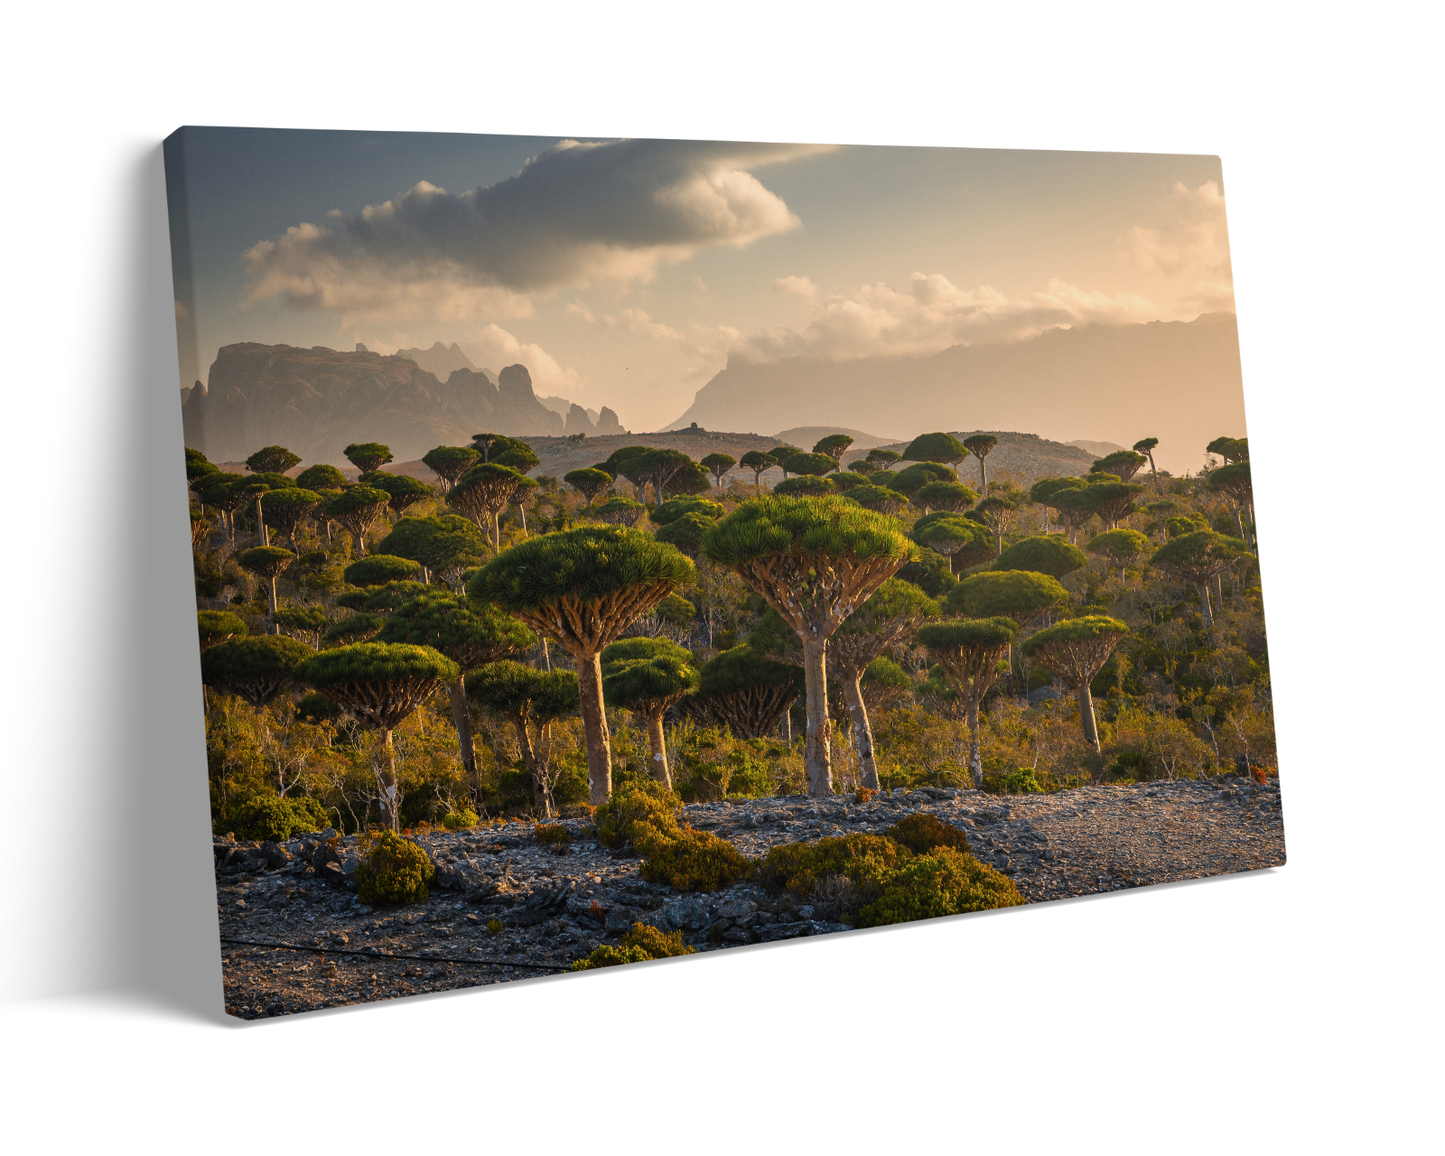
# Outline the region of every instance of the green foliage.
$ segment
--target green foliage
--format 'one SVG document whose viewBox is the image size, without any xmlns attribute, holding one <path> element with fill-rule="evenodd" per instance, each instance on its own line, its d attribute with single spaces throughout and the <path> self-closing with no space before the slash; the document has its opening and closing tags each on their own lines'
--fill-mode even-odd
<svg viewBox="0 0 1445 1156">
<path fill-rule="evenodd" d="M 1129 629 L 1125 623 L 1117 619 L 1100 615 L 1088 615 L 1062 621 L 1035 633 L 1020 647 L 1026 655 L 1030 656 L 1051 645 L 1062 643 L 1072 643 L 1098 640 L 1109 636 L 1127 634 Z"/>
<path fill-rule="evenodd" d="M 533 836 L 535 840 L 545 846 L 555 849 L 567 846 L 572 840 L 570 829 L 564 823 L 550 824 L 539 823 L 534 827 Z"/>
<path fill-rule="evenodd" d="M 327 627 L 322 636 L 323 640 L 332 644 L 364 641 L 375 637 L 386 623 L 386 616 L 381 614 L 356 613 L 344 617 Z"/>
<path fill-rule="evenodd" d="M 1119 528 L 1096 535 L 1086 544 L 1089 552 L 1104 555 L 1116 564 L 1122 566 L 1142 556 L 1150 544 L 1149 539 L 1143 534 L 1134 530 Z"/>
<path fill-rule="evenodd" d="M 452 484 L 474 463 L 480 459 L 481 453 L 473 447 L 437 446 L 422 457 L 422 462 L 447 483 Z"/>
<path fill-rule="evenodd" d="M 1023 905 L 1025 901 L 1011 880 L 965 853 L 944 846 L 907 863 L 883 884 L 881 896 L 859 910 L 855 925 L 859 927 L 880 926 L 976 911 Z"/>
<path fill-rule="evenodd" d="M 277 575 L 287 568 L 296 557 L 293 553 L 280 547 L 270 546 L 257 546 L 242 552 L 236 559 L 239 565 L 248 570 L 268 579 Z"/>
<path fill-rule="evenodd" d="M 902 459 L 901 455 L 897 452 L 881 448 L 874 448 L 867 453 L 866 460 L 873 463 L 879 467 L 885 467 Z"/>
<path fill-rule="evenodd" d="M 596 496 L 613 483 L 613 477 L 606 472 L 595 468 L 588 467 L 569 471 L 563 477 L 563 481 L 583 495 L 589 505 L 595 500 Z"/>
<path fill-rule="evenodd" d="M 753 450 L 745 453 L 740 460 L 740 466 L 754 472 L 756 485 L 759 481 L 761 473 L 777 465 L 776 461 L 769 455 L 760 451 Z"/>
<path fill-rule="evenodd" d="M 768 495 L 746 501 L 707 533 L 702 551 L 713 563 L 730 566 L 772 556 L 841 558 L 846 555 L 856 563 L 879 559 L 907 559 L 912 549 L 895 521 L 838 496 L 804 499 Z"/>
<path fill-rule="evenodd" d="M 912 496 L 913 503 L 927 509 L 960 512 L 972 505 L 978 498 L 977 492 L 971 488 L 956 482 L 939 481 L 926 484 Z"/>
<path fill-rule="evenodd" d="M 973 618 L 986 618 L 1005 615 L 1024 625 L 1044 610 L 1068 603 L 1068 591 L 1054 578 L 1045 574 L 1028 571 L 987 571 L 969 576 L 950 591 L 945 602 L 949 610 Z"/>
<path fill-rule="evenodd" d="M 360 476 L 359 483 L 385 492 L 388 496 L 388 504 L 392 510 L 400 513 L 420 500 L 433 495 L 432 488 L 418 479 L 409 476 L 392 474 L 381 471 L 371 471 Z"/>
<path fill-rule="evenodd" d="M 261 635 L 242 638 L 233 638 L 203 651 L 201 658 L 202 679 L 205 684 L 225 692 L 239 695 L 257 707 L 269 701 L 294 678 L 296 668 L 315 652 L 300 642 L 285 636 Z"/>
<path fill-rule="evenodd" d="M 343 572 L 343 578 L 350 585 L 361 587 L 379 587 L 391 582 L 413 580 L 421 576 L 422 566 L 416 561 L 397 556 L 380 553 L 374 554 L 351 564 Z"/>
<path fill-rule="evenodd" d="M 1044 793 L 1044 789 L 1037 780 L 1034 769 L 1030 767 L 1020 767 L 1006 775 L 1000 776 L 985 776 L 983 788 L 986 792 L 994 794 L 1021 794 Z"/>
<path fill-rule="evenodd" d="M 795 475 L 821 477 L 838 469 L 839 464 L 836 458 L 826 453 L 815 452 L 806 454 L 800 453 L 791 456 L 783 463 L 788 473 Z"/>
<path fill-rule="evenodd" d="M 623 496 L 616 496 L 596 507 L 592 512 L 592 516 L 606 523 L 631 527 L 646 509 L 645 504 Z"/>
<path fill-rule="evenodd" d="M 292 631 L 316 636 L 330 624 L 330 619 L 321 607 L 313 605 L 281 607 L 273 617 L 273 621 L 284 630 Z"/>
<path fill-rule="evenodd" d="M 1088 560 L 1084 552 L 1066 541 L 1062 535 L 1051 534 L 1023 538 L 1006 548 L 989 568 L 994 571 L 1026 571 L 1044 574 L 1057 579 L 1085 566 Z M 1121 533 L 1134 533 L 1131 531 L 1117 531 Z"/>
<path fill-rule="evenodd" d="M 662 585 L 670 591 L 693 580 L 696 572 L 691 562 L 679 551 L 639 530 L 614 526 L 585 525 L 563 532 L 531 538 L 503 552 L 471 577 L 467 589 L 469 598 L 487 600 L 512 613 L 552 605 L 565 597 L 584 604 L 602 600 L 619 591 L 644 586 Z"/>
<path fill-rule="evenodd" d="M 869 486 L 869 478 L 863 473 L 848 471 L 840 471 L 830 476 L 827 480 L 831 482 L 835 490 L 839 492 L 846 492 L 861 486 Z"/>
<path fill-rule="evenodd" d="M 837 491 L 833 479 L 809 475 L 802 475 L 788 478 L 778 482 L 773 489 L 773 494 L 803 497 L 828 495 Z"/>
<path fill-rule="evenodd" d="M 247 468 L 256 474 L 267 473 L 283 474 L 301 461 L 300 457 L 282 446 L 272 445 L 255 452 L 246 459 Z"/>
<path fill-rule="evenodd" d="M 603 697 L 608 704 L 645 713 L 659 712 L 698 686 L 699 675 L 688 652 L 683 651 L 682 656 L 666 653 L 611 662 L 603 667 Z M 659 642 L 663 640 L 637 639 L 633 642 Z M 663 643 L 674 650 L 682 650 L 669 643 Z"/>
<path fill-rule="evenodd" d="M 301 472 L 296 479 L 296 485 L 302 489 L 318 492 L 325 490 L 340 490 L 345 488 L 347 484 L 345 476 L 333 466 L 326 464 L 316 464 Z"/>
<path fill-rule="evenodd" d="M 783 844 L 768 851 L 758 865 L 758 878 L 763 885 L 774 890 L 786 890 L 801 899 L 808 899 L 828 879 L 843 876 L 861 890 L 875 886 L 898 870 L 912 856 L 909 850 L 890 838 L 878 835 L 852 834 L 820 839 L 815 842 Z"/>
<path fill-rule="evenodd" d="M 655 507 L 649 514 L 650 519 L 656 526 L 664 526 L 687 515 L 697 515 L 708 520 L 714 520 L 723 516 L 726 511 L 722 505 L 713 501 L 689 495 L 672 499 Z"/>
<path fill-rule="evenodd" d="M 371 443 L 356 443 L 347 446 L 343 452 L 345 457 L 357 468 L 364 473 L 376 470 L 394 459 L 388 446 L 373 442 Z"/>
<path fill-rule="evenodd" d="M 468 697 L 511 718 L 520 717 L 533 722 L 544 723 L 570 714 L 578 709 L 579 695 L 577 675 L 574 671 L 560 670 L 545 672 L 515 661 L 503 660 L 488 663 L 467 676 L 465 686 Z"/>
<path fill-rule="evenodd" d="M 674 628 L 683 628 L 689 625 L 697 614 L 695 605 L 676 593 L 671 593 L 652 611 Z"/>
<path fill-rule="evenodd" d="M 970 849 L 965 833 L 957 827 L 943 821 L 933 814 L 920 812 L 908 816 L 888 828 L 886 836 L 915 854 L 925 854 L 936 848 L 944 847 L 966 852 Z"/>
<path fill-rule="evenodd" d="M 322 690 L 342 684 L 358 683 L 400 682 L 406 680 L 451 681 L 459 677 L 458 665 L 429 647 L 368 642 L 320 652 L 300 664 L 293 673 L 297 679 Z"/>
<path fill-rule="evenodd" d="M 377 587 L 365 588 L 366 598 L 361 604 L 361 609 L 372 612 L 387 613 L 398 610 L 406 603 L 414 599 L 440 595 L 436 588 L 414 581 L 391 581 Z"/>
<path fill-rule="evenodd" d="M 896 572 L 895 578 L 912 583 L 929 596 L 936 599 L 945 597 L 957 584 L 958 580 L 953 574 L 948 559 L 926 546 L 918 551 L 917 556 Z"/>
<path fill-rule="evenodd" d="M 940 464 L 929 462 L 921 462 L 889 475 L 886 484 L 894 490 L 907 496 L 911 499 L 926 486 L 939 482 L 957 483 L 957 477 L 952 470 Z"/>
<path fill-rule="evenodd" d="M 1109 454 L 1093 463 L 1091 472 L 1117 475 L 1121 482 L 1127 482 L 1144 466 L 1148 464 L 1148 459 L 1144 454 L 1129 450 L 1120 450 Z"/>
<path fill-rule="evenodd" d="M 994 556 L 995 550 L 993 536 L 985 526 L 958 515 L 944 512 L 925 516 L 914 523 L 912 538 L 921 545 L 950 558 L 953 566 L 958 569 L 968 568 Z"/>
<path fill-rule="evenodd" d="M 608 801 L 597 808 L 593 817 L 601 843 L 615 849 L 630 846 L 637 848 L 638 844 L 679 830 L 675 816 L 682 802 L 679 796 L 655 780 L 639 778 L 615 790 Z"/>
<path fill-rule="evenodd" d="M 665 933 L 650 925 L 634 923 L 630 931 L 620 938 L 618 946 L 600 945 L 586 958 L 575 961 L 568 969 L 573 972 L 672 957 L 693 953 L 695 949 L 683 944 L 681 931 Z"/>
<path fill-rule="evenodd" d="M 1188 581 L 1200 583 L 1248 554 L 1248 548 L 1241 540 L 1223 535 L 1213 530 L 1200 530 L 1172 538 L 1157 550 L 1150 559 L 1152 564 L 1170 570 Z"/>
<path fill-rule="evenodd" d="M 454 597 L 431 592 L 405 602 L 388 618 L 377 641 L 429 646 L 456 662 L 464 672 L 480 665 L 529 648 L 536 644 L 536 636 L 520 622 L 489 604 L 470 604 Z"/>
<path fill-rule="evenodd" d="M 738 463 L 729 455 L 715 451 L 701 459 L 698 464 L 716 477 L 721 483 L 721 478 Z"/>
<path fill-rule="evenodd" d="M 214 466 L 201 451 L 186 447 L 185 452 L 185 460 L 186 474 L 188 481 L 193 481 L 218 471 L 218 467 Z"/>
<path fill-rule="evenodd" d="M 233 637 L 245 635 L 248 631 L 245 621 L 233 612 L 202 610 L 197 613 L 197 620 L 200 645 L 204 649 L 220 644 Z"/>
<path fill-rule="evenodd" d="M 962 461 L 970 452 L 964 444 L 950 434 L 942 432 L 935 432 L 921 435 L 912 441 L 901 456 L 904 461 L 943 463 L 952 465 Z"/>
<path fill-rule="evenodd" d="M 238 838 L 249 840 L 268 840 L 279 844 L 288 840 L 297 832 L 314 832 L 328 825 L 328 815 L 325 807 L 316 800 L 305 796 L 295 797 L 256 796 L 241 805 L 232 815 L 232 829 Z"/>
<path fill-rule="evenodd" d="M 813 453 L 825 455 L 833 459 L 836 463 L 847 449 L 853 442 L 853 438 L 847 434 L 835 433 L 824 437 L 817 442 L 813 448 Z"/>
<path fill-rule="evenodd" d="M 453 583 L 462 571 L 481 565 L 485 560 L 487 549 L 486 540 L 472 519 L 456 514 L 443 514 L 427 518 L 405 517 L 399 519 L 385 538 L 376 544 L 375 553 L 413 560 Z"/>
<path fill-rule="evenodd" d="M 1018 627 L 1012 619 L 1002 616 L 983 618 L 963 619 L 927 624 L 919 628 L 916 634 L 918 643 L 935 652 L 981 648 L 994 649 L 1008 645 L 1017 636 Z"/>
<path fill-rule="evenodd" d="M 1230 464 L 1242 461 L 1247 461 L 1249 456 L 1247 439 L 1240 439 L 1224 436 L 1213 439 L 1206 447 L 1206 453 L 1216 454 L 1224 458 L 1225 462 Z"/>
<path fill-rule="evenodd" d="M 452 811 L 443 816 L 442 823 L 447 830 L 456 830 L 469 829 L 478 825 L 479 818 L 476 812 L 468 808 L 457 811 Z"/>
<path fill-rule="evenodd" d="M 341 713 L 340 708 L 328 698 L 318 692 L 312 691 L 300 697 L 297 701 L 295 707 L 297 717 L 306 722 L 314 724 L 335 720 Z"/>
<path fill-rule="evenodd" d="M 376 906 L 397 906 L 424 901 L 429 895 L 427 885 L 435 876 L 435 870 L 425 851 L 416 843 L 390 831 L 385 831 L 365 842 L 366 854 L 357 867 L 358 896 L 362 902 Z"/>
<path fill-rule="evenodd" d="M 1083 489 L 1087 483 L 1080 477 L 1055 477 L 1042 479 L 1034 484 L 1029 491 L 1030 501 L 1053 508 L 1058 508 L 1058 504 L 1055 500 L 1058 495 L 1066 491 L 1079 490 Z"/>
<path fill-rule="evenodd" d="M 387 505 L 390 497 L 385 492 L 371 487 L 356 485 L 344 490 L 328 503 L 325 508 L 326 515 L 348 525 L 354 522 L 359 525 L 364 525 L 375 518 Z"/>
<path fill-rule="evenodd" d="M 669 886 L 678 891 L 715 891 L 750 878 L 753 870 L 751 862 L 730 843 L 711 833 L 683 827 L 659 836 L 648 833 L 635 845 L 645 858 L 638 872 L 644 880 Z"/>
<path fill-rule="evenodd" d="M 870 483 L 851 487 L 845 491 L 847 498 L 868 509 L 887 515 L 895 514 L 908 504 L 907 496 L 891 488 Z"/>
<path fill-rule="evenodd" d="M 495 936 L 501 933 L 504 929 L 504 924 L 502 920 L 498 919 L 487 920 L 486 929 L 490 935 Z"/>
<path fill-rule="evenodd" d="M 704 535 L 716 523 L 716 519 L 699 512 L 689 512 L 671 520 L 656 531 L 655 536 L 657 541 L 671 545 L 690 556 L 695 556 L 700 548 Z"/>
</svg>

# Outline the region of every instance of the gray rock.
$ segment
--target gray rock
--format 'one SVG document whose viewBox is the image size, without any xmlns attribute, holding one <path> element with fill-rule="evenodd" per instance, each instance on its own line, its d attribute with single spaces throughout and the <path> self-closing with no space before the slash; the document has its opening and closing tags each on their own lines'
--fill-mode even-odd
<svg viewBox="0 0 1445 1156">
<path fill-rule="evenodd" d="M 319 872 L 329 863 L 340 863 L 340 857 L 334 847 L 325 842 L 319 842 L 313 849 L 310 859 L 312 866 Z"/>
<path fill-rule="evenodd" d="M 708 924 L 708 904 L 706 898 L 699 896 L 682 896 L 668 903 L 662 908 L 661 917 L 669 929 L 701 930 Z"/>
<path fill-rule="evenodd" d="M 757 902 L 745 895 L 727 895 L 715 906 L 714 913 L 717 918 L 737 921 L 750 916 L 755 916 L 758 908 Z"/>
<path fill-rule="evenodd" d="M 609 934 L 621 934 L 629 931 L 632 923 L 637 921 L 635 913 L 627 908 L 618 906 L 608 910 L 605 917 L 604 928 Z"/>
<path fill-rule="evenodd" d="M 284 867 L 289 862 L 291 857 L 288 852 L 276 843 L 270 841 L 266 841 L 261 844 L 259 857 L 263 860 L 266 866 L 273 869 Z"/>
</svg>

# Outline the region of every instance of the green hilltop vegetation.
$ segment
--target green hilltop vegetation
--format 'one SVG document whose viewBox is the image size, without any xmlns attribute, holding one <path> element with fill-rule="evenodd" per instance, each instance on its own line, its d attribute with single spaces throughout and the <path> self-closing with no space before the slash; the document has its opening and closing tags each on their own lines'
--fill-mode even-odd
<svg viewBox="0 0 1445 1156">
<path fill-rule="evenodd" d="M 987 461 L 994 438 L 933 432 L 896 451 L 851 452 L 849 435 L 696 461 L 677 450 L 628 445 L 563 477 L 543 476 L 527 443 L 490 432 L 426 454 L 436 485 L 388 472 L 391 449 L 375 441 L 344 446 L 360 481 L 274 445 L 255 449 L 244 473 L 224 472 L 195 450 L 186 450 L 213 821 L 217 833 L 319 829 L 377 832 L 583 812 L 650 785 L 686 802 L 792 794 L 825 795 L 931 785 L 1004 794 L 1232 773 L 1274 774 L 1275 746 L 1247 441 L 1221 436 L 1199 474 L 1177 477 L 1153 467 L 1153 437 L 1097 460 L 1087 477 L 1021 478 Z M 682 871 L 732 871 L 726 851 L 668 842 L 653 857 Z M 963 865 L 937 860 L 960 896 L 974 885 Z M 879 881 L 867 918 L 883 919 L 890 892 Z M 786 478 L 769 489 L 761 474 L 780 467 Z"/>
</svg>

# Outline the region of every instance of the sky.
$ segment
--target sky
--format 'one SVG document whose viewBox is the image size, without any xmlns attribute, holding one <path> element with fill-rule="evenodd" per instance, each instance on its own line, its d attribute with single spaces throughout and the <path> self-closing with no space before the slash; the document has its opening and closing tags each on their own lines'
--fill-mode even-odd
<svg viewBox="0 0 1445 1156">
<path fill-rule="evenodd" d="M 480 366 L 525 364 L 540 395 L 559 395 L 592 409 L 610 405 L 629 430 L 660 429 L 677 418 L 730 357 L 760 360 L 933 354 L 955 344 L 1019 340 L 1056 326 L 1194 319 L 1199 313 L 1234 309 L 1220 161 L 1200 156 L 244 129 L 187 128 L 169 140 L 166 151 L 182 385 L 204 378 L 220 347 L 241 341 L 379 351 L 456 342 Z"/>
</svg>

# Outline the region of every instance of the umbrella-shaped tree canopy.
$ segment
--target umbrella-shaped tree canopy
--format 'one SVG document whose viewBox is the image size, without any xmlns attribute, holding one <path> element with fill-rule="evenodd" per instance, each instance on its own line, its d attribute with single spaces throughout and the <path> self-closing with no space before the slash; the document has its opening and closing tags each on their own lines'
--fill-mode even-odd
<svg viewBox="0 0 1445 1156">
<path fill-rule="evenodd" d="M 383 730 L 393 729 L 443 684 L 459 676 L 456 664 L 430 647 L 366 642 L 315 653 L 294 669 L 294 677 L 321 692 L 363 724 Z"/>
<path fill-rule="evenodd" d="M 595 500 L 596 496 L 613 483 L 613 477 L 599 469 L 589 467 L 570 471 L 563 476 L 563 481 L 581 493 L 589 505 Z"/>
<path fill-rule="evenodd" d="M 204 650 L 225 642 L 232 638 L 246 635 L 248 631 L 246 623 L 236 614 L 225 611 L 203 610 L 197 613 L 197 621 L 200 646 Z"/>
<path fill-rule="evenodd" d="M 773 494 L 797 497 L 814 497 L 836 493 L 836 487 L 830 478 L 808 475 L 802 475 L 781 480 L 774 488 Z"/>
<path fill-rule="evenodd" d="M 802 666 L 773 661 L 745 644 L 723 652 L 700 669 L 698 691 L 680 703 L 679 709 L 690 716 L 712 725 L 728 727 L 736 738 L 762 738 L 776 728 L 784 711 L 804 690 Z"/>
<path fill-rule="evenodd" d="M 282 474 L 301 462 L 300 456 L 282 446 L 272 445 L 255 452 L 246 459 L 247 468 L 254 473 L 269 473 Z"/>
<path fill-rule="evenodd" d="M 956 476 L 958 464 L 971 453 L 966 446 L 951 434 L 943 432 L 935 432 L 921 435 L 913 440 L 906 448 L 901 455 L 902 460 L 916 462 L 930 462 L 944 464 L 952 468 Z"/>
<path fill-rule="evenodd" d="M 656 507 L 649 516 L 651 521 L 658 526 L 663 526 L 678 518 L 688 514 L 699 514 L 709 519 L 721 518 L 727 512 L 720 503 L 693 496 L 684 496 L 672 499 Z"/>
<path fill-rule="evenodd" d="M 293 680 L 297 665 L 316 653 L 311 648 L 292 638 L 274 635 L 261 635 L 251 637 L 235 638 L 204 650 L 201 657 L 202 677 L 204 683 L 218 690 L 239 696 L 258 709 L 271 701 Z"/>
<path fill-rule="evenodd" d="M 1060 578 L 1085 566 L 1088 560 L 1084 552 L 1068 543 L 1059 535 L 1045 535 L 1025 538 L 1012 544 L 1001 553 L 990 568 L 994 571 L 1030 571 Z"/>
<path fill-rule="evenodd" d="M 1018 631 L 1016 623 L 1008 617 L 998 616 L 926 624 L 917 631 L 917 639 L 928 651 L 930 656 L 943 670 L 965 711 L 971 735 L 969 764 L 975 788 L 981 788 L 983 781 L 978 728 L 978 707 L 998 677 L 1005 656 Z"/>
<path fill-rule="evenodd" d="M 343 452 L 345 457 L 359 470 L 364 473 L 377 470 L 394 459 L 389 447 L 379 443 L 356 443 L 347 446 Z"/>
<path fill-rule="evenodd" d="M 962 512 L 978 500 L 978 494 L 968 486 L 953 482 L 940 481 L 928 483 L 911 496 L 913 503 L 922 507 L 925 512 L 934 511 Z"/>
<path fill-rule="evenodd" d="M 921 462 L 886 476 L 886 484 L 897 491 L 911 498 L 929 484 L 937 482 L 956 482 L 956 475 L 945 466 L 930 462 Z"/>
<path fill-rule="evenodd" d="M 475 463 L 481 460 L 481 452 L 474 447 L 446 446 L 439 446 L 427 452 L 421 459 L 441 479 L 444 488 L 449 489 L 463 473 Z"/>
<path fill-rule="evenodd" d="M 474 521 L 489 537 L 494 547 L 500 544 L 499 514 L 511 501 L 519 486 L 526 480 L 521 473 L 507 465 L 492 462 L 474 465 L 461 476 L 448 492 L 446 501 L 449 505 Z"/>
<path fill-rule="evenodd" d="M 601 654 L 604 699 L 609 704 L 641 715 L 647 725 L 654 777 L 670 788 L 671 784 L 662 725 L 664 713 L 698 686 L 699 676 L 690 652 L 664 639 L 632 638 L 610 644 Z"/>
<path fill-rule="evenodd" d="M 633 526 L 645 511 L 646 507 L 643 503 L 625 497 L 619 496 L 610 499 L 591 510 L 591 516 L 605 523 L 627 527 Z"/>
<path fill-rule="evenodd" d="M 301 472 L 296 479 L 297 486 L 314 491 L 343 489 L 348 485 L 345 477 L 336 467 L 326 464 L 316 464 Z"/>
<path fill-rule="evenodd" d="M 370 556 L 348 565 L 343 572 L 343 580 L 353 586 L 364 587 L 383 586 L 390 582 L 414 580 L 421 576 L 422 565 L 415 560 L 393 555 L 375 553 Z"/>
<path fill-rule="evenodd" d="M 1026 657 L 1055 674 L 1074 690 L 1079 702 L 1082 726 L 1086 740 L 1097 753 L 1100 747 L 1089 684 L 1105 663 L 1117 644 L 1128 632 L 1127 624 L 1103 615 L 1090 615 L 1061 622 L 1038 632 L 1023 643 L 1021 650 Z"/>
<path fill-rule="evenodd" d="M 949 592 L 946 602 L 948 609 L 971 618 L 1008 617 L 1021 626 L 1027 625 L 1047 610 L 1068 603 L 1068 593 L 1058 580 L 1046 574 L 1027 571 L 985 571 L 966 578 Z"/>
<path fill-rule="evenodd" d="M 887 515 L 895 515 L 908 504 L 908 497 L 893 488 L 869 484 L 849 488 L 846 492 L 847 498 L 866 508 Z"/>
<path fill-rule="evenodd" d="M 793 475 L 820 477 L 839 469 L 839 461 L 827 453 L 815 452 L 794 454 L 787 458 L 784 464 L 787 472 Z"/>
<path fill-rule="evenodd" d="M 915 523 L 911 535 L 914 541 L 949 558 L 952 572 L 957 574 L 994 556 L 995 546 L 992 534 L 981 524 L 954 514 L 941 513 L 926 516 Z"/>
</svg>

